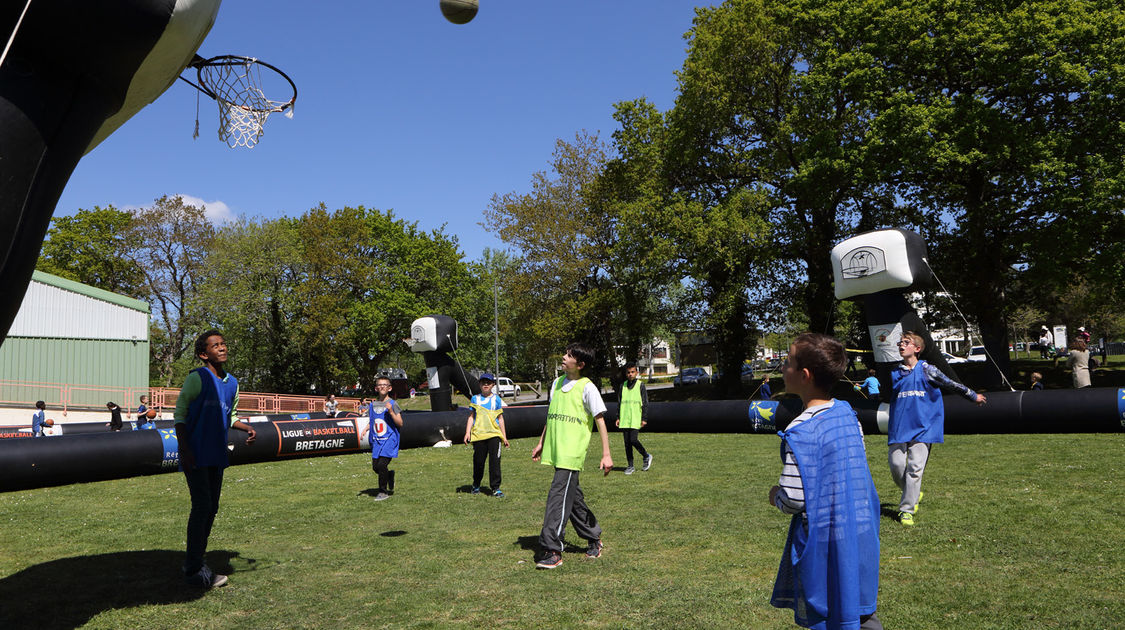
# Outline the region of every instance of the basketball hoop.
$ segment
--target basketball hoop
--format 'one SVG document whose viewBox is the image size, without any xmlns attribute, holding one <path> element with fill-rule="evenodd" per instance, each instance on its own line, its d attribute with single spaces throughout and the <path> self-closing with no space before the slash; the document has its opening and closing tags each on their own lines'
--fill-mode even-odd
<svg viewBox="0 0 1125 630">
<path fill-rule="evenodd" d="M 278 68 L 254 58 L 231 55 L 223 55 L 204 60 L 198 55 L 188 66 L 196 68 L 199 84 L 183 79 L 216 101 L 219 107 L 219 138 L 233 148 L 240 146 L 251 148 L 255 146 L 263 132 L 263 127 L 270 114 L 283 112 L 287 118 L 292 118 L 297 91 L 294 82 Z M 292 93 L 288 100 L 273 100 L 266 96 L 267 92 L 274 95 Z M 266 72 L 263 78 L 262 67 L 271 72 Z"/>
</svg>

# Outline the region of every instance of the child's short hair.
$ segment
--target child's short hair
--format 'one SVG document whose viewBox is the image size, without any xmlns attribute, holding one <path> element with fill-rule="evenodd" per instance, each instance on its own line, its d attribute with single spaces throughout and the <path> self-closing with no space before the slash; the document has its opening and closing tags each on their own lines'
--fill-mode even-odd
<svg viewBox="0 0 1125 630">
<path fill-rule="evenodd" d="M 902 334 L 902 339 L 911 341 L 916 346 L 920 352 L 925 349 L 925 342 L 922 336 L 912 331 L 907 331 Z"/>
<path fill-rule="evenodd" d="M 869 376 L 876 376 L 877 374 L 876 370 L 872 368 L 868 368 L 867 372 Z"/>
<path fill-rule="evenodd" d="M 585 372 L 587 368 L 590 368 L 594 360 L 595 356 L 595 351 L 584 344 L 576 342 L 569 344 L 564 351 L 569 354 L 579 362 L 583 364 L 582 372 Z"/>
<path fill-rule="evenodd" d="M 1032 372 L 1030 375 L 1032 380 L 1042 380 L 1043 377 L 1041 373 L 1037 372 Z"/>
<path fill-rule="evenodd" d="M 148 396 L 146 395 L 142 395 L 139 397 L 139 401 L 142 403 L 143 403 L 147 402 L 148 398 Z"/>
<path fill-rule="evenodd" d="M 793 342 L 793 352 L 789 357 L 789 361 L 794 362 L 796 368 L 809 370 L 817 389 L 827 392 L 844 376 L 847 362 L 846 352 L 843 345 L 833 337 L 817 333 L 802 333 Z"/>
<path fill-rule="evenodd" d="M 197 359 L 200 354 L 205 354 L 207 350 L 207 340 L 213 336 L 219 336 L 225 338 L 221 332 L 215 329 L 211 329 L 202 333 L 196 338 L 194 346 L 194 354 Z"/>
<path fill-rule="evenodd" d="M 388 384 L 391 384 L 391 378 L 385 375 L 381 375 L 377 377 L 375 381 L 376 385 L 378 385 L 379 381 L 387 381 Z"/>
<path fill-rule="evenodd" d="M 637 362 L 633 361 L 630 361 L 625 363 L 623 369 L 627 371 L 627 370 L 635 368 L 639 368 Z"/>
<path fill-rule="evenodd" d="M 45 402 L 41 400 L 40 400 L 35 403 L 36 408 L 41 410 L 45 409 Z"/>
</svg>

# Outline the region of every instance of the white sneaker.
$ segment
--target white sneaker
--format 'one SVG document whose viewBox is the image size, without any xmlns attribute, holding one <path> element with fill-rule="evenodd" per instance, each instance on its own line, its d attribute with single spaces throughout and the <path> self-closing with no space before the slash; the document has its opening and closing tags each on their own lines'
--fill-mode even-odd
<svg viewBox="0 0 1125 630">
<path fill-rule="evenodd" d="M 653 458 L 653 455 L 650 453 L 646 455 L 643 461 L 642 471 L 648 471 L 651 466 Z"/>
<path fill-rule="evenodd" d="M 627 466 L 624 470 L 624 474 L 626 475 L 630 475 L 634 473 L 636 469 L 632 466 Z"/>
</svg>

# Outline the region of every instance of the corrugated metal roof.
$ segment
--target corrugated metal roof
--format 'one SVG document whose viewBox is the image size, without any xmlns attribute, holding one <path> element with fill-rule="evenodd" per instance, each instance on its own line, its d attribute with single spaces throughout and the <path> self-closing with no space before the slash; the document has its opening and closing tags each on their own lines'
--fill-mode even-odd
<svg viewBox="0 0 1125 630">
<path fill-rule="evenodd" d="M 15 319 L 8 333 L 8 337 L 23 337 L 126 340 L 148 341 L 149 308 L 147 303 L 44 273 L 36 271 Z"/>
<path fill-rule="evenodd" d="M 149 303 L 108 291 L 41 271 L 35 270 L 32 277 L 32 281 L 62 289 L 102 301 L 147 313 L 151 313 Z"/>
</svg>

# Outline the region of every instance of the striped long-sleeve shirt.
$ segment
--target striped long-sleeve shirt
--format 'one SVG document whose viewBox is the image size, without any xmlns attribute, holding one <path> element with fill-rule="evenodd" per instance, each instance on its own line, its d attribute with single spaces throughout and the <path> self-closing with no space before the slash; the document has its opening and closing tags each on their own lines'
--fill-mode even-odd
<svg viewBox="0 0 1125 630">
<path fill-rule="evenodd" d="M 775 506 L 784 513 L 791 514 L 802 514 L 805 510 L 805 501 L 803 484 L 800 474 L 799 468 L 792 450 L 787 443 L 783 443 L 783 467 L 778 484 L 780 489 L 775 498 Z M 787 426 L 791 428 L 813 417 L 817 414 L 830 408 L 836 401 L 808 407 Z M 861 437 L 863 433 L 861 424 L 859 428 Z"/>
</svg>

